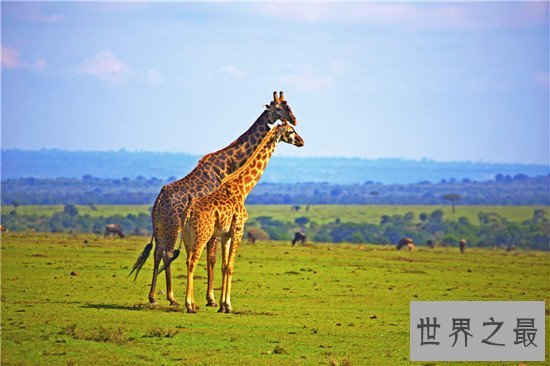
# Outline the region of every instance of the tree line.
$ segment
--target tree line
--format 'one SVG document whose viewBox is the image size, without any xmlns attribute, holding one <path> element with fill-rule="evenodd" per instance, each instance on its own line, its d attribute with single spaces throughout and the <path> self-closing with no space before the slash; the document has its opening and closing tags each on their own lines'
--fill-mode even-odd
<svg viewBox="0 0 550 366">
<path fill-rule="evenodd" d="M 331 222 L 320 224 L 313 221 L 307 216 L 302 216 L 290 221 L 278 220 L 268 216 L 260 216 L 248 221 L 245 230 L 252 233 L 257 239 L 290 240 L 297 231 L 305 232 L 309 240 L 317 242 L 395 244 L 403 237 L 411 237 L 417 245 L 424 245 L 429 239 L 442 246 L 456 246 L 461 238 L 467 240 L 470 246 L 489 247 L 512 247 L 542 250 L 550 250 L 550 224 L 546 211 L 539 209 L 535 209 L 531 218 L 520 223 L 512 222 L 497 213 L 489 212 L 478 213 L 477 222 L 471 222 L 467 217 L 460 217 L 456 220 L 447 220 L 442 210 L 420 213 L 417 220 L 415 213 L 409 212 L 403 215 L 381 215 L 378 224 L 344 222 L 338 218 Z M 63 211 L 55 213 L 49 217 L 37 215 L 19 215 L 16 210 L 2 217 L 2 224 L 14 231 L 23 231 L 93 233 L 102 234 L 107 224 L 120 224 L 125 234 L 142 235 L 150 235 L 152 231 L 150 215 L 144 213 L 136 214 L 91 217 L 87 215 L 80 215 L 75 205 L 64 205 Z"/>
<path fill-rule="evenodd" d="M 250 221 L 249 228 L 257 237 L 266 237 L 276 240 L 290 240 L 292 234 L 296 231 L 306 232 L 310 240 L 321 242 L 334 242 L 388 244 L 397 244 L 402 237 L 411 237 L 417 245 L 425 245 L 430 240 L 442 246 L 456 246 L 461 239 L 466 239 L 470 246 L 487 247 L 513 247 L 542 250 L 550 250 L 550 224 L 546 212 L 540 209 L 535 209 L 532 218 L 519 223 L 513 222 L 494 212 L 478 213 L 478 222 L 471 222 L 467 217 L 460 217 L 456 220 L 445 220 L 443 210 L 437 210 L 427 213 L 420 213 L 417 221 L 414 212 L 409 212 L 403 215 L 382 215 L 378 224 L 343 222 L 337 217 L 333 222 L 320 225 L 305 216 L 297 218 L 293 223 L 285 222 L 264 216 Z"/>
<path fill-rule="evenodd" d="M 524 174 L 508 175 L 498 174 L 492 179 L 481 182 L 466 179 L 458 180 L 453 178 L 434 183 L 425 181 L 414 184 L 382 184 L 370 181 L 360 184 L 351 184 L 345 185 L 320 182 L 302 183 L 270 183 L 260 182 L 247 199 L 247 204 L 360 204 L 433 205 L 447 202 L 451 205 L 550 205 L 550 196 L 547 191 L 550 184 L 550 176 L 529 177 Z M 86 205 L 91 204 L 152 204 L 163 185 L 177 179 L 173 176 L 165 180 L 140 176 L 134 179 L 127 178 L 115 179 L 100 179 L 87 175 L 79 179 L 60 178 L 54 179 L 21 178 L 3 180 L 1 188 L 1 204 L 45 205 L 74 204 Z"/>
</svg>

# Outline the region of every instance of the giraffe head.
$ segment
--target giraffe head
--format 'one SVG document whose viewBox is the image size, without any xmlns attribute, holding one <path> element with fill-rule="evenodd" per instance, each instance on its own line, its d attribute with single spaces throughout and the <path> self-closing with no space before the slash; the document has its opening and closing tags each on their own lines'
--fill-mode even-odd
<svg viewBox="0 0 550 366">
<path fill-rule="evenodd" d="M 277 135 L 279 140 L 284 142 L 295 146 L 300 147 L 304 146 L 304 142 L 300 135 L 296 132 L 293 126 L 289 123 L 284 122 L 281 124 L 276 126 L 277 130 Z"/>
<path fill-rule="evenodd" d="M 297 123 L 296 119 L 291 109 L 288 105 L 284 98 L 283 92 L 279 92 L 279 97 L 275 91 L 273 100 L 270 104 L 265 106 L 267 111 L 270 123 L 274 123 L 278 120 L 289 123 L 295 126 Z"/>
</svg>

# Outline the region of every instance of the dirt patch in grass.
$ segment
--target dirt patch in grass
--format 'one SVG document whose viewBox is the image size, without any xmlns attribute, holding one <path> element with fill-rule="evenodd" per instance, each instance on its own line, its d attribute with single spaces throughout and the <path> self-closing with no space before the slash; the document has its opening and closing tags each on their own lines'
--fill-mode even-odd
<svg viewBox="0 0 550 366">
<path fill-rule="evenodd" d="M 425 261 L 412 258 L 404 257 L 398 256 L 400 257 L 391 258 L 389 259 L 394 260 L 400 261 L 413 262 L 425 262 Z"/>
<path fill-rule="evenodd" d="M 79 329 L 76 323 L 71 323 L 64 328 L 60 333 L 62 335 L 66 335 L 70 336 L 75 339 L 81 340 L 85 340 L 97 342 L 113 343 L 120 344 L 127 343 L 129 339 L 128 339 L 126 335 L 126 331 L 125 327 L 120 325 L 116 328 L 111 328 L 104 326 L 88 330 L 83 330 Z"/>
<path fill-rule="evenodd" d="M 149 329 L 146 334 L 145 337 L 167 338 L 172 338 L 176 335 L 182 331 L 179 329 L 172 328 L 168 327 L 156 327 Z"/>
<path fill-rule="evenodd" d="M 420 274 L 423 274 L 428 273 L 422 270 L 418 270 L 414 269 L 410 270 L 409 269 L 405 269 L 401 271 L 403 272 L 402 273 Z"/>
<path fill-rule="evenodd" d="M 241 310 L 239 311 L 233 311 L 232 314 L 238 315 L 257 316 L 273 316 L 277 315 L 275 313 L 267 312 L 261 312 L 249 310 Z"/>
</svg>

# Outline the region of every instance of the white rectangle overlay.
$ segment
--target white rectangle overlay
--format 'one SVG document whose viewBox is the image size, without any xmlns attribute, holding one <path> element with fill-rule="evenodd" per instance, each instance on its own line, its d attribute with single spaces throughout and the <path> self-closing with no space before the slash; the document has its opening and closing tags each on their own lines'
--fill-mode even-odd
<svg viewBox="0 0 550 366">
<path fill-rule="evenodd" d="M 544 301 L 411 301 L 410 305 L 410 361 L 545 361 L 545 306 Z"/>
</svg>

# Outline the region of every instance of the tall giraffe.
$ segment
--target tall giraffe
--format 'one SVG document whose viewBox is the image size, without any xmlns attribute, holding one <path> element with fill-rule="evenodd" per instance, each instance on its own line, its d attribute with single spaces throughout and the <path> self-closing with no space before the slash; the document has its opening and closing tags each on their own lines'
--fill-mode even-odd
<svg viewBox="0 0 550 366">
<path fill-rule="evenodd" d="M 243 228 L 248 216 L 244 203 L 247 196 L 257 183 L 261 177 L 279 141 L 286 140 L 298 147 L 305 145 L 302 139 L 290 124 L 284 122 L 275 127 L 268 133 L 260 145 L 246 163 L 234 173 L 224 179 L 218 189 L 209 195 L 193 200 L 187 211 L 183 237 L 188 256 L 187 261 L 187 287 L 185 304 L 188 312 L 196 312 L 194 297 L 193 276 L 202 251 L 206 245 L 211 243 L 213 238 L 219 237 L 222 244 L 223 261 L 222 268 L 222 286 L 219 312 L 231 312 L 230 295 L 231 281 L 234 270 L 235 255 L 243 235 Z"/>
<path fill-rule="evenodd" d="M 271 126 L 279 120 L 296 125 L 296 119 L 282 92 L 278 94 L 274 92 L 272 101 L 249 129 L 224 149 L 208 154 L 201 158 L 193 171 L 183 178 L 168 184 L 163 187 L 157 197 L 152 210 L 153 235 L 150 243 L 146 246 L 134 265 L 130 275 L 135 271 L 135 279 L 149 255 L 155 242 L 153 277 L 148 298 L 151 303 L 155 303 L 155 292 L 159 266 L 161 259 L 164 263 L 167 289 L 166 294 L 171 305 L 178 305 L 173 294 L 170 262 L 175 259 L 174 250 L 179 233 L 183 225 L 183 215 L 191 200 L 208 194 L 220 186 L 222 180 L 242 166 L 253 153 L 270 130 Z M 208 269 L 209 287 L 207 294 L 207 301 L 209 306 L 217 306 L 213 297 L 213 269 L 216 259 L 216 246 L 214 242 L 209 248 L 207 264 Z"/>
</svg>

